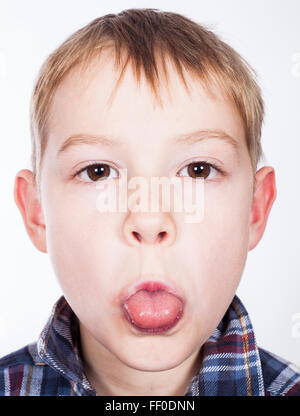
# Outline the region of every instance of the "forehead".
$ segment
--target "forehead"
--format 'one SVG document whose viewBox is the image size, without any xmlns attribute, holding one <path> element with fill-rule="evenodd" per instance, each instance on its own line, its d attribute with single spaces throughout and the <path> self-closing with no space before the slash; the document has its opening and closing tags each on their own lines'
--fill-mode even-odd
<svg viewBox="0 0 300 416">
<path fill-rule="evenodd" d="M 241 145 L 245 144 L 244 125 L 236 108 L 228 98 L 224 96 L 218 88 L 211 89 L 209 94 L 200 81 L 184 70 L 184 75 L 190 90 L 189 94 L 172 63 L 167 60 L 166 65 L 169 79 L 167 85 L 161 70 L 159 77 L 160 84 L 159 95 L 162 100 L 162 105 L 158 104 L 142 71 L 139 85 L 130 63 L 126 68 L 121 81 L 117 87 L 117 83 L 120 73 L 114 66 L 114 60 L 111 53 L 107 51 L 102 54 L 100 59 L 93 61 L 91 65 L 85 72 L 81 73 L 78 68 L 71 71 L 61 84 L 56 92 L 51 107 L 49 123 L 49 136 L 59 144 L 69 136 L 78 133 L 99 133 L 123 138 L 132 142 L 147 140 L 162 142 L 166 138 L 198 129 L 205 129 L 222 130 L 241 141 Z"/>
</svg>

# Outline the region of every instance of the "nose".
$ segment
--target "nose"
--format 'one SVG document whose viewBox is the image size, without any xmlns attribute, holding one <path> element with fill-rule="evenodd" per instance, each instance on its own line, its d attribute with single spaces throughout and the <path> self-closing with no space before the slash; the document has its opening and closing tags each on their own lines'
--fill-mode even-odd
<svg viewBox="0 0 300 416">
<path fill-rule="evenodd" d="M 176 237 L 176 227 L 170 213 L 166 212 L 150 213 L 136 212 L 132 212 L 127 217 L 124 224 L 124 233 L 126 241 L 132 246 L 136 246 L 142 244 L 155 245 L 159 244 L 165 246 L 172 245 Z"/>
</svg>

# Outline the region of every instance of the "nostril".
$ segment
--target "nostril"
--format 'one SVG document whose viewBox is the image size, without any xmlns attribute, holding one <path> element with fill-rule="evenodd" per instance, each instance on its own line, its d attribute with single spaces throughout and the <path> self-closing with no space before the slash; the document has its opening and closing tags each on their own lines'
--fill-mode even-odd
<svg viewBox="0 0 300 416">
<path fill-rule="evenodd" d="M 164 237 L 166 233 L 164 230 L 162 233 L 161 231 L 158 235 L 158 240 L 161 241 Z"/>
<path fill-rule="evenodd" d="M 141 241 L 141 237 L 139 233 L 135 231 L 132 232 L 135 237 L 136 237 L 138 241 Z"/>
<path fill-rule="evenodd" d="M 140 242 L 142 240 L 141 236 L 138 232 L 134 231 L 132 233 L 136 239 Z M 159 242 L 165 237 L 166 233 L 164 230 L 163 232 L 159 232 L 158 236 L 158 240 Z"/>
</svg>

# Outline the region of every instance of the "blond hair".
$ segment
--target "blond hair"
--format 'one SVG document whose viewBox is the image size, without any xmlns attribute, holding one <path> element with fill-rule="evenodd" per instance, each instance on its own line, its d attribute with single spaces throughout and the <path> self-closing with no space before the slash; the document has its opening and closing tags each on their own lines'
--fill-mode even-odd
<svg viewBox="0 0 300 416">
<path fill-rule="evenodd" d="M 47 143 L 48 127 L 47 122 L 53 97 L 58 87 L 69 72 L 80 63 L 83 68 L 87 68 L 94 58 L 101 56 L 101 50 L 111 46 L 115 48 L 116 56 L 115 66 L 119 69 L 121 52 L 125 52 L 127 59 L 117 83 L 121 81 L 126 65 L 130 62 L 135 70 L 136 77 L 139 83 L 141 68 L 152 91 L 158 97 L 159 74 L 157 68 L 159 55 L 167 78 L 164 60 L 167 57 L 171 59 L 186 88 L 188 89 L 183 73 L 182 67 L 193 74 L 205 85 L 216 83 L 235 105 L 244 123 L 245 134 L 253 171 L 255 172 L 262 153 L 260 137 L 264 113 L 264 105 L 260 88 L 256 81 L 256 72 L 237 52 L 210 30 L 180 14 L 149 8 L 145 9 L 127 9 L 117 14 L 109 14 L 96 18 L 70 36 L 48 56 L 40 69 L 32 94 L 30 108 L 30 125 L 32 144 L 32 153 L 31 160 L 35 183 L 39 186 L 39 174 Z"/>
</svg>

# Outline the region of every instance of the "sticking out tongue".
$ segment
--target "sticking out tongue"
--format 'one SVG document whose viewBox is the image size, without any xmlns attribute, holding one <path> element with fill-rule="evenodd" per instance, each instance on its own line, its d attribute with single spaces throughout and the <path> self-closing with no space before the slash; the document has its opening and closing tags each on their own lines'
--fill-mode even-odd
<svg viewBox="0 0 300 416">
<path fill-rule="evenodd" d="M 146 290 L 140 290 L 130 297 L 126 302 L 124 306 L 135 325 L 141 328 L 157 328 L 166 326 L 174 322 L 179 316 L 182 310 L 183 305 L 180 299 L 168 292 L 161 290 L 151 292 Z"/>
</svg>

